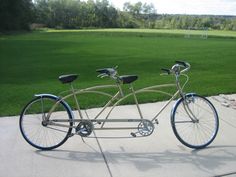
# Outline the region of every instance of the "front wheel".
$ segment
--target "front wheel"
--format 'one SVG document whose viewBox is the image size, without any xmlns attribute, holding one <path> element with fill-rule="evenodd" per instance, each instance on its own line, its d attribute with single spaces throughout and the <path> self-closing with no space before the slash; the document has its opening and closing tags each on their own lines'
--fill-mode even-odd
<svg viewBox="0 0 236 177">
<path fill-rule="evenodd" d="M 215 138 L 217 134 L 219 127 L 219 119 L 216 110 L 213 105 L 209 100 L 204 97 L 200 96 L 196 94 L 188 94 L 183 98 L 179 99 L 176 103 L 172 111 L 171 118 L 171 124 L 175 135 L 180 142 L 188 147 L 192 148 L 197 149 L 203 148 L 209 145 Z"/>
<path fill-rule="evenodd" d="M 24 138 L 28 143 L 36 148 L 43 150 L 50 150 L 58 147 L 64 143 L 68 138 L 72 130 L 71 126 L 73 125 L 72 120 L 72 114 L 67 104 L 63 101 L 58 102 L 58 97 L 51 95 L 44 95 L 35 98 L 27 104 L 21 113 L 19 123 L 21 132 Z M 47 116 L 49 111 L 57 102 L 57 105 L 51 114 L 49 120 L 55 119 L 65 121 L 59 124 L 63 126 L 56 126 L 48 124 L 45 120 Z"/>
</svg>

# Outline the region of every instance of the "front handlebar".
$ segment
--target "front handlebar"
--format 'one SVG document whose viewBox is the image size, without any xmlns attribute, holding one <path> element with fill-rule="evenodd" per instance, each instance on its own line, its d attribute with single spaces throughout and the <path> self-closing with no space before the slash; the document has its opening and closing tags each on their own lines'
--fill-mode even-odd
<svg viewBox="0 0 236 177">
<path fill-rule="evenodd" d="M 178 75 L 188 71 L 191 67 L 191 66 L 188 62 L 182 61 L 178 61 L 180 60 L 174 62 L 177 63 L 171 67 L 171 69 L 162 68 L 161 70 L 165 72 L 162 74 L 166 74 L 168 75 L 173 74 Z"/>
<path fill-rule="evenodd" d="M 178 76 L 183 73 L 187 72 L 191 67 L 191 65 L 187 62 L 178 60 L 174 62 L 176 63 L 171 67 L 171 69 L 162 68 L 161 70 L 163 71 L 162 75 L 168 75 L 173 74 L 177 76 Z M 117 70 L 118 66 L 110 68 L 97 69 L 96 72 L 100 73 L 99 74 L 97 77 L 103 78 L 105 77 L 109 77 L 116 80 L 119 76 Z"/>
</svg>

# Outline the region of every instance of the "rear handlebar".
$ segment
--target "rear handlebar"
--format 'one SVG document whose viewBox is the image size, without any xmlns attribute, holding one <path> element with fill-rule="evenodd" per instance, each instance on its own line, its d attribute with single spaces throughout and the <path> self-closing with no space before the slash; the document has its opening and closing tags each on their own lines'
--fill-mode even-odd
<svg viewBox="0 0 236 177">
<path fill-rule="evenodd" d="M 96 77 L 102 77 L 100 78 L 106 77 L 107 77 L 107 76 L 112 78 L 115 79 L 118 74 L 117 69 L 116 71 L 117 67 L 117 66 L 113 68 L 108 68 L 98 69 L 95 71 L 99 73 L 100 74 Z"/>
</svg>

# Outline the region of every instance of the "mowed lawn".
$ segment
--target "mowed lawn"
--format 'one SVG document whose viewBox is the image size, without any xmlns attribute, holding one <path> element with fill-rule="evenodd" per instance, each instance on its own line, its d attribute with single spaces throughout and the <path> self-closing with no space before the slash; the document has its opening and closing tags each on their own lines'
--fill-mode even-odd
<svg viewBox="0 0 236 177">
<path fill-rule="evenodd" d="M 208 31 L 209 35 L 208 39 L 202 39 L 198 36 L 188 38 L 184 38 L 184 31 L 142 30 L 90 30 L 66 31 L 49 30 L 23 34 L 0 36 L 0 116 L 9 115 L 18 115 L 26 103 L 32 99 L 34 94 L 39 93 L 51 93 L 57 95 L 62 91 L 68 89 L 68 85 L 62 84 L 58 81 L 58 76 L 62 74 L 79 73 L 79 78 L 75 83 L 76 88 L 84 88 L 90 86 L 104 84 L 110 84 L 114 82 L 107 78 L 101 79 L 97 77 L 96 69 L 106 67 L 112 67 L 118 65 L 119 74 L 137 74 L 140 78 L 134 83 L 135 88 L 165 83 L 174 82 L 174 78 L 170 76 L 160 76 L 160 68 L 165 67 L 171 67 L 175 60 L 184 60 L 189 62 L 192 67 L 189 73 L 190 81 L 186 88 L 186 92 L 195 92 L 205 96 L 214 95 L 221 93 L 236 93 L 236 32 L 214 32 Z M 84 98 L 85 105 L 99 106 L 99 98 L 93 96 Z M 164 98 L 162 97 L 141 97 L 140 102 L 156 101 Z M 202 32 L 193 32 L 200 36 Z"/>
</svg>

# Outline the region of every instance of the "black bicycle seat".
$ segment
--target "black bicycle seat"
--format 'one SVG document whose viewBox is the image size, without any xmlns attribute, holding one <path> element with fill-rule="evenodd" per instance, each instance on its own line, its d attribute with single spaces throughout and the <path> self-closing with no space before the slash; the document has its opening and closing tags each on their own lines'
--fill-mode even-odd
<svg viewBox="0 0 236 177">
<path fill-rule="evenodd" d="M 63 75 L 59 76 L 59 80 L 64 84 L 73 82 L 76 78 L 77 80 L 78 75 L 76 74 L 70 74 L 66 75 Z"/>
<path fill-rule="evenodd" d="M 119 77 L 120 79 L 123 83 L 124 84 L 128 84 L 133 82 L 138 79 L 138 76 L 136 75 L 124 75 Z"/>
</svg>

